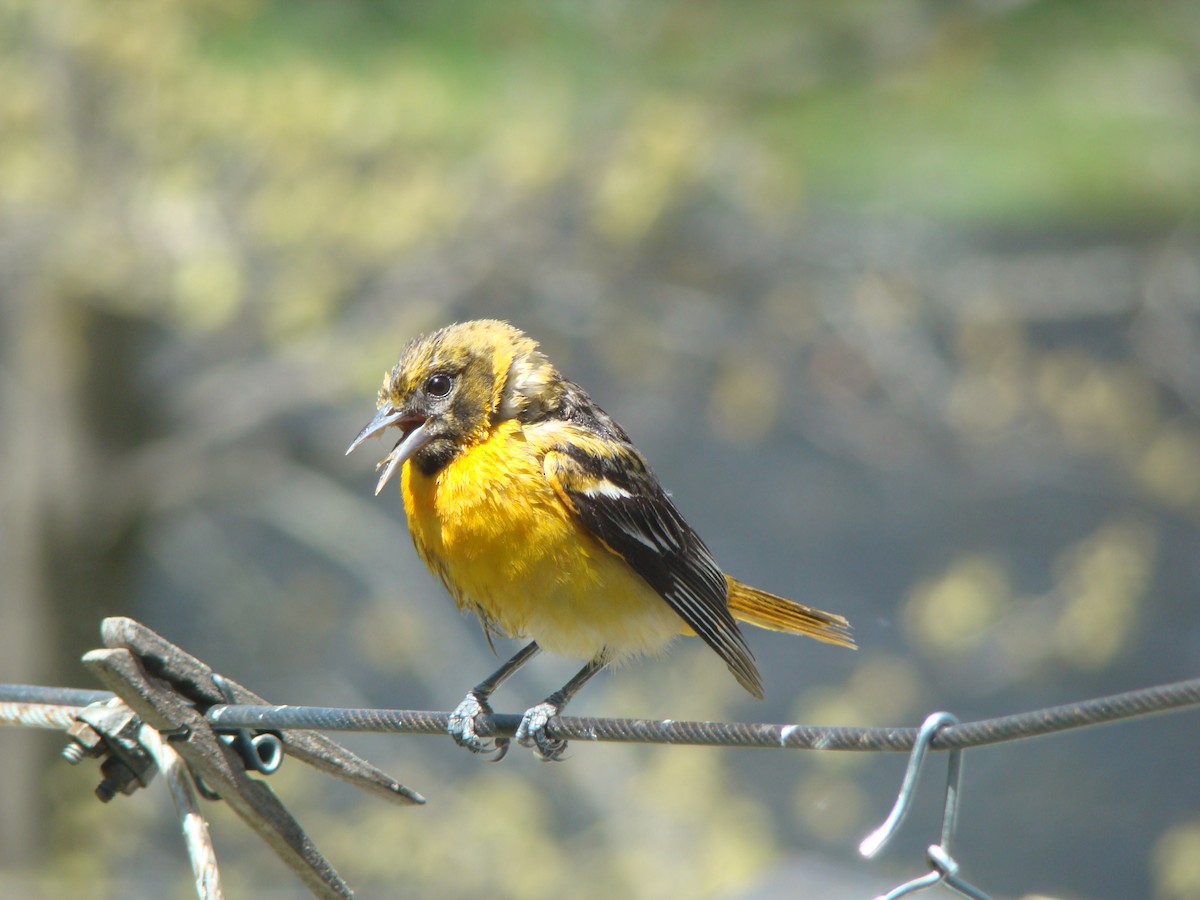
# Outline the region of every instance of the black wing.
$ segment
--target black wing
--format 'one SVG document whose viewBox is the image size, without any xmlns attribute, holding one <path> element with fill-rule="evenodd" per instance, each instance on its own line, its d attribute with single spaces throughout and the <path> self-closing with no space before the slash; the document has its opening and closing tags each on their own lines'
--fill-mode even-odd
<svg viewBox="0 0 1200 900">
<path fill-rule="evenodd" d="M 756 697 L 763 697 L 761 682 L 752 654 L 728 607 L 728 583 L 703 541 L 682 517 L 641 456 L 624 438 L 618 426 L 616 434 L 588 435 L 583 441 L 560 441 L 546 456 L 547 476 L 590 533 L 627 562 L 724 661 L 741 685 Z"/>
</svg>

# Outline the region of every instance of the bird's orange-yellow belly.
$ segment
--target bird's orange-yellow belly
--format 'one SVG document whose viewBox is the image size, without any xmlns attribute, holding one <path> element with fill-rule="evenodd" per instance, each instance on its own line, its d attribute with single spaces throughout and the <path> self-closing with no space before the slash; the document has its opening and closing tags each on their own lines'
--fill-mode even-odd
<svg viewBox="0 0 1200 900">
<path fill-rule="evenodd" d="M 589 659 L 605 650 L 613 659 L 661 649 L 674 635 L 687 631 L 682 619 L 623 560 L 590 536 L 574 519 L 572 513 L 547 482 L 538 456 L 529 448 L 514 423 L 505 423 L 484 443 L 459 456 L 433 476 L 425 476 L 410 463 L 403 468 L 402 487 L 410 530 L 421 557 L 444 581 L 460 607 L 475 609 L 508 636 L 533 638 L 547 651 Z"/>
</svg>

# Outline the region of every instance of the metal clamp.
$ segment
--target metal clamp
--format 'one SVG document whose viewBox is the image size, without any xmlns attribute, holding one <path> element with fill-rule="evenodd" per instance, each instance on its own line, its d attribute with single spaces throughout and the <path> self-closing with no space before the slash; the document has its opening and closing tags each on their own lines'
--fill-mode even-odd
<svg viewBox="0 0 1200 900">
<path fill-rule="evenodd" d="M 266 784 L 248 776 L 247 772 L 266 774 L 277 770 L 285 754 L 398 804 L 423 804 L 422 797 L 336 742 L 312 731 L 279 732 L 213 728 L 203 715 L 212 705 L 266 703 L 261 697 L 234 681 L 216 674 L 210 667 L 134 620 L 110 617 L 101 624 L 105 648 L 87 653 L 82 661 L 117 697 L 84 709 L 71 729 L 72 743 L 63 753 L 71 763 L 102 756 L 105 777 L 97 791 L 103 801 L 146 785 L 160 767 L 166 773 L 181 819 L 191 823 L 184 833 L 200 835 L 187 843 L 201 898 L 221 896 L 208 830 L 194 827 L 200 817 L 189 787 L 193 784 L 205 797 L 224 800 L 302 880 L 315 896 L 332 899 L 352 896 L 349 888 Z"/>
<path fill-rule="evenodd" d="M 110 802 L 118 793 L 129 795 L 150 783 L 157 771 L 155 760 L 140 741 L 141 720 L 118 698 L 94 703 L 79 711 L 75 718 L 75 723 L 66 731 L 72 741 L 62 750 L 65 759 L 74 766 L 87 758 L 103 758 L 101 765 L 102 779 L 96 790 L 97 797 L 103 802 Z"/>
</svg>

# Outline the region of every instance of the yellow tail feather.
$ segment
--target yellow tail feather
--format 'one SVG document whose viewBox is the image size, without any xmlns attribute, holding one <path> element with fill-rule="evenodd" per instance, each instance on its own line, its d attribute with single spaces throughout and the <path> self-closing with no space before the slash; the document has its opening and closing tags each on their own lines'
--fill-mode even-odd
<svg viewBox="0 0 1200 900">
<path fill-rule="evenodd" d="M 852 637 L 851 627 L 844 617 L 806 606 L 751 586 L 726 576 L 729 587 L 729 608 L 735 618 L 761 628 L 795 634 L 805 635 L 821 641 L 848 648 L 857 649 Z"/>
</svg>

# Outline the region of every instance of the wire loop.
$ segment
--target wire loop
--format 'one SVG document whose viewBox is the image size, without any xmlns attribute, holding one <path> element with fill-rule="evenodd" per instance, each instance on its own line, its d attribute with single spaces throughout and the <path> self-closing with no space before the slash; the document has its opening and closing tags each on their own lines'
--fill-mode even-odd
<svg viewBox="0 0 1200 900">
<path fill-rule="evenodd" d="M 962 749 L 953 749 L 949 755 L 940 843 L 928 847 L 926 857 L 932 868 L 931 872 L 898 886 L 876 900 L 894 900 L 929 888 L 939 883 L 972 900 L 990 900 L 986 895 L 958 876 L 960 865 L 951 854 L 951 846 L 957 822 L 962 772 Z M 859 853 L 866 858 L 872 858 L 891 840 L 899 829 L 910 808 L 927 752 L 938 733 L 943 729 L 958 724 L 958 719 L 952 713 L 942 711 L 931 714 L 920 727 L 895 804 L 883 824 L 860 842 Z"/>
</svg>

